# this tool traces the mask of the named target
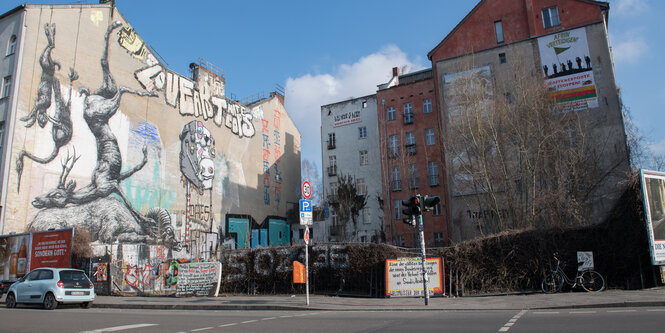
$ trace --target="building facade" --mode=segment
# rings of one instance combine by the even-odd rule
[[[518,85],[516,69],[543,80],[555,102],[555,110],[564,116],[590,125],[585,134],[586,152],[599,158],[594,164],[601,176],[593,180],[596,184],[584,199],[591,208],[584,212],[591,220],[602,221],[623,191],[622,180],[626,179],[630,168],[620,100],[615,79],[607,31],[609,4],[605,2],[581,0],[482,0],[428,55],[432,63],[434,84],[447,135],[448,148],[460,138],[451,131],[452,119],[470,111],[458,108],[455,86],[459,79],[474,77],[488,86],[487,99],[495,106],[498,98],[514,103],[511,89]],[[500,218],[511,219],[515,212],[501,196],[491,198],[496,204],[488,208],[489,183],[471,190],[467,185],[471,177],[460,167],[463,156],[446,148],[447,176],[449,191],[452,242],[457,242],[473,238],[481,234],[480,222]],[[571,125],[568,137],[571,145],[578,145],[582,134]],[[520,168],[520,152],[508,153],[509,166]],[[497,149],[493,146],[491,154],[496,154]],[[522,198],[527,202],[536,198]]]
[[[379,143],[376,94],[321,106],[321,131],[324,199],[328,204],[327,233],[328,241],[344,241],[370,243],[380,243],[384,241],[383,230],[384,215],[381,208],[382,192],[382,177],[378,171],[381,164],[379,150]],[[350,210],[349,199],[344,199],[338,190],[345,177],[355,184],[357,195],[365,196],[366,204],[359,212],[357,218],[343,219],[336,210]]]
[[[284,107],[284,97],[278,93],[248,104],[241,104],[225,96],[225,80],[222,73],[201,63],[191,64],[192,75],[187,77],[168,69],[115,8],[106,4],[90,5],[24,5],[0,16],[0,44],[7,56],[0,60],[0,69],[5,80],[0,107],[2,111],[2,200],[1,233],[79,226],[88,229],[95,244],[137,244],[161,246],[170,258],[209,256],[223,242],[234,248],[289,245],[291,237],[289,213],[296,212],[300,182],[300,134]]]
[[[441,121],[436,101],[431,69],[400,75],[397,68],[393,68],[393,76],[390,82],[379,85],[377,93],[380,149],[381,159],[381,173],[384,179],[382,191],[384,200],[383,210],[385,217],[386,242],[399,246],[415,247],[419,244],[417,230],[404,223],[402,200],[407,200],[416,194],[440,197],[441,201],[432,212],[423,212],[424,234],[427,246],[443,246],[448,244],[447,220],[444,208],[447,202],[445,179],[445,169],[442,140]]]

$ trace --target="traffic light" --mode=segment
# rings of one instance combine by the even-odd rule
[[[419,195],[412,197],[408,200],[403,200],[402,205],[406,208],[401,211],[407,217],[402,221],[411,226],[416,227],[415,216],[421,215],[421,199]]]
[[[434,206],[435,206],[440,203],[440,198],[437,196],[424,196],[422,200],[423,202],[423,209],[424,211],[428,211],[433,210]]]

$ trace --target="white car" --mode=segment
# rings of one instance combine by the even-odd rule
[[[17,303],[42,303],[45,309],[53,310],[61,303],[80,303],[82,308],[89,308],[95,298],[95,293],[93,284],[82,270],[67,268],[39,268],[34,270],[10,286],[5,301],[7,308],[15,308]]]

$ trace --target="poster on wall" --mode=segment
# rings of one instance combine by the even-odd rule
[[[578,111],[598,107],[597,92],[593,72],[593,68],[587,41],[585,28],[578,28],[538,38],[538,42],[541,64],[546,84],[552,91],[551,95],[561,112]]]
[[[220,262],[200,262],[196,263],[184,263],[179,265],[176,292],[176,297],[191,296],[218,296],[221,280],[222,267]]]
[[[66,229],[54,231],[32,233],[32,244],[30,252],[30,263],[29,268],[32,269],[43,267],[66,268],[71,267],[71,254],[74,229]]]
[[[423,297],[423,291],[422,266],[421,258],[409,258],[386,259],[386,297]],[[428,291],[431,296],[440,296],[444,294],[443,271],[443,267],[442,258],[427,258],[426,262],[428,278]]]
[[[358,123],[362,121],[360,111],[348,111],[350,112],[346,112],[336,115],[334,115],[334,123],[333,127],[338,127],[351,124]]]
[[[13,281],[22,277],[29,272],[29,260],[30,238],[30,234],[14,234],[0,237],[0,280],[9,280]]]
[[[641,179],[644,202],[645,214],[650,247],[650,251],[653,265],[665,265],[665,173],[645,170],[641,169]]]

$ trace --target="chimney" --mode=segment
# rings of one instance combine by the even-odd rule
[[[392,73],[393,77],[397,77],[399,74],[399,68],[397,67],[393,67],[392,69]]]

